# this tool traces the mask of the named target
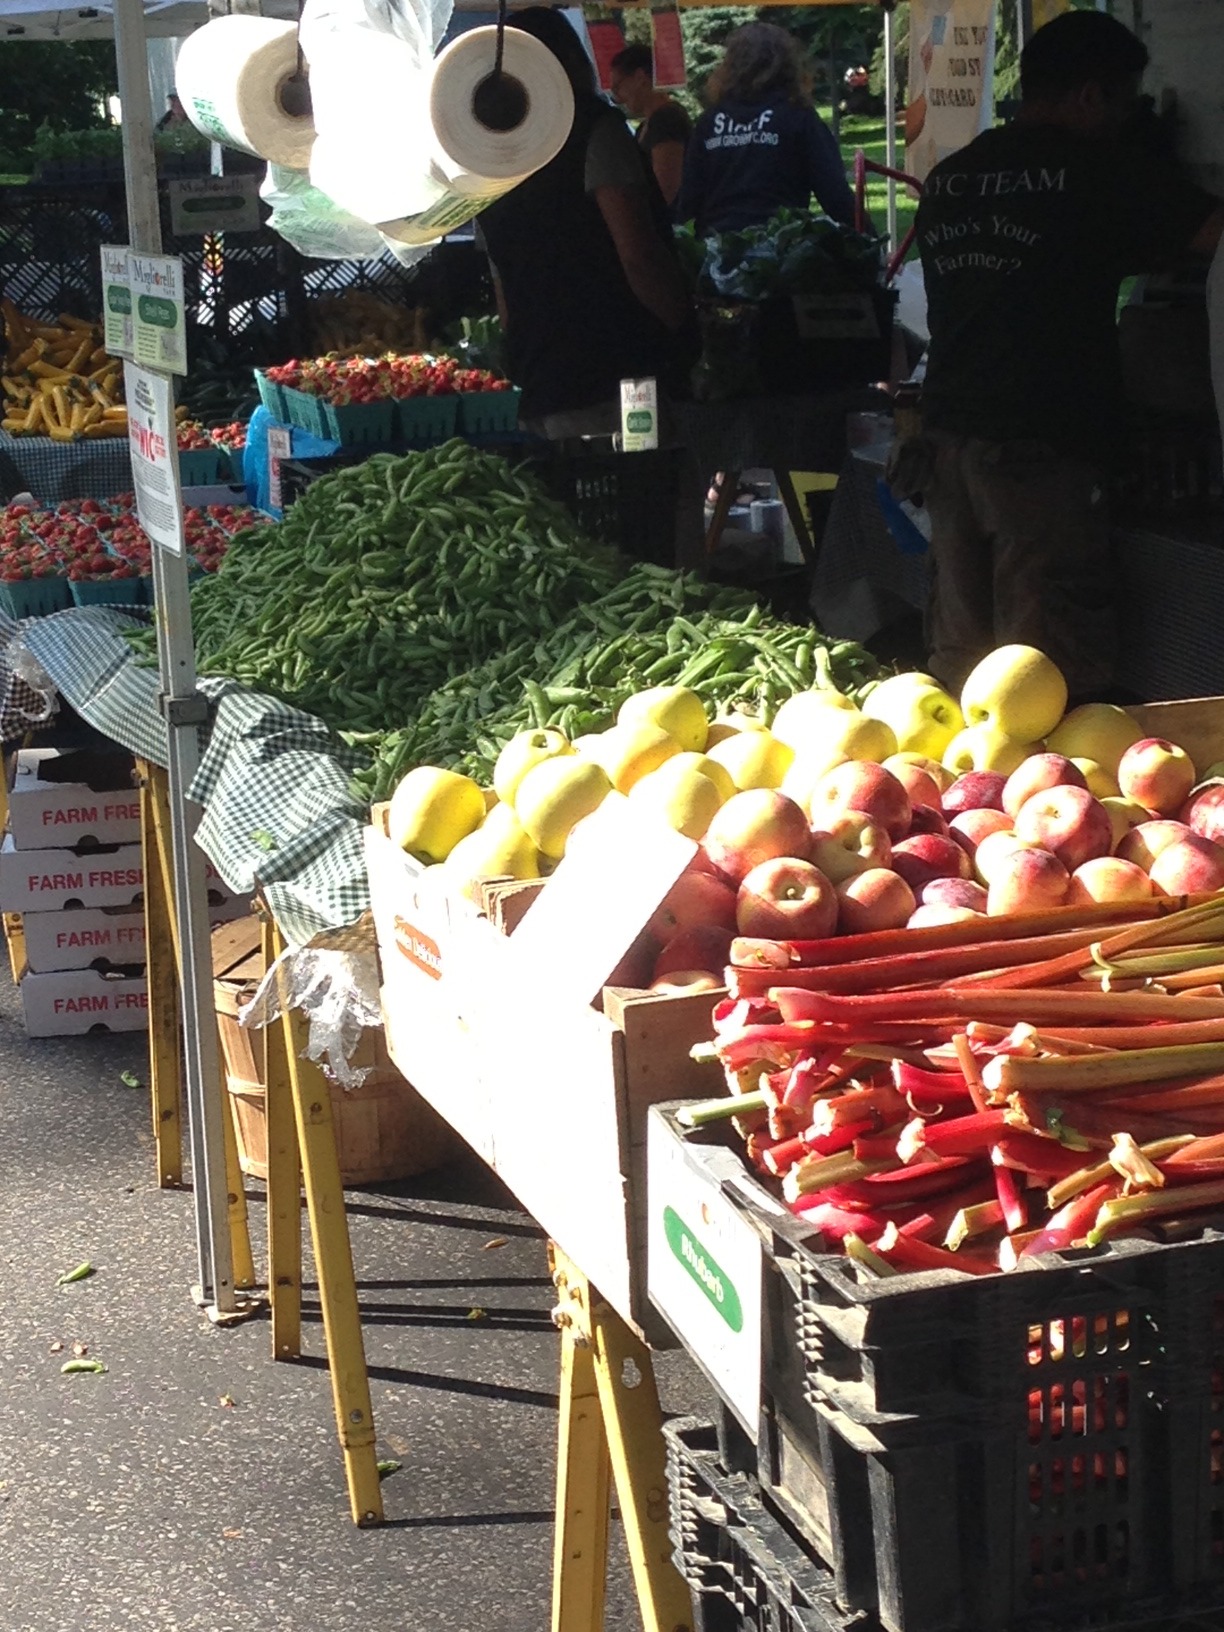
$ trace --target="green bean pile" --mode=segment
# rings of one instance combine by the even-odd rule
[[[369,801],[386,798],[406,771],[419,763],[458,769],[488,784],[499,749],[519,730],[553,724],[572,738],[610,726],[624,698],[645,687],[664,684],[688,684],[703,698],[710,714],[735,710],[769,723],[781,702],[798,690],[829,687],[854,695],[880,672],[869,652],[852,642],[827,643],[815,630],[781,623],[765,615],[750,597],[655,567],[639,566],[601,600],[581,608],[551,634],[525,651],[517,649],[450,681],[427,698],[409,725],[385,735],[377,745],[373,764],[354,779],[354,792]]]
[[[563,506],[550,499],[530,477],[513,471],[504,460],[458,440],[405,456],[379,455],[311,485],[282,521],[237,535],[218,572],[194,586],[192,609],[199,672],[226,676],[286,700],[341,730],[372,733],[412,716],[428,693],[467,668],[556,627],[577,607],[606,593],[622,575],[626,565],[615,552],[586,541]]]

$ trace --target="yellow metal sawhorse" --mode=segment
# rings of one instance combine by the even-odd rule
[[[301,1193],[304,1186],[317,1273],[333,1397],[353,1520],[360,1526],[380,1524],[384,1516],[375,1445],[375,1432],[352,1256],[327,1082],[319,1066],[303,1059],[302,1017],[285,1006],[282,1017],[259,1034],[266,1053],[268,1276],[274,1360],[291,1361],[301,1356]],[[138,760],[145,893],[150,1039],[150,1088],[159,1185],[168,1188],[182,1183],[181,1065],[179,991],[180,967],[175,915],[167,774],[161,767]],[[219,1081],[214,1090],[223,1096],[228,1202],[236,1287],[255,1285],[243,1179],[229,1095]],[[284,948],[278,930],[264,913],[264,947],[268,968]]]
[[[688,1588],[672,1562],[662,1418],[650,1352],[558,1247],[549,1243],[550,1265],[559,1298],[554,1318],[562,1333],[560,1414],[551,1632],[602,1632],[604,1618],[611,1490],[614,1481],[644,1632],[692,1632],[692,1609]]]

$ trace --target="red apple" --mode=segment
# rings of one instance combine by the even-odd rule
[[[851,760],[827,772],[817,781],[810,797],[809,807],[814,829],[827,830],[832,819],[850,810],[860,811],[885,830],[892,840],[903,839],[908,832],[912,814],[910,796],[895,776],[876,763]]]
[[[887,832],[862,812],[850,811],[833,819],[827,831],[813,831],[811,838],[810,860],[835,884],[845,878],[869,868],[888,866],[892,848]]]
[[[710,873],[686,871],[676,882],[647,925],[648,931],[660,945],[664,945],[681,930],[703,924],[734,931],[736,924],[735,891],[729,884]]]
[[[1056,855],[1069,872],[1091,858],[1110,854],[1113,841],[1113,829],[1108,812],[1088,791],[1086,786],[1058,785],[1031,796],[1019,809],[1014,819],[1015,834],[1024,842],[1036,845]]]
[[[1104,856],[1087,861],[1074,871],[1067,899],[1068,904],[1085,904],[1093,902],[1128,901],[1145,899],[1154,893],[1152,881],[1144,870],[1134,862],[1124,860],[1116,856]]]
[[[1039,911],[1064,904],[1070,887],[1070,874],[1061,861],[1050,852],[1040,849],[1019,849],[1002,858],[989,883],[987,911],[991,916]]]
[[[941,789],[934,776],[919,764],[901,759],[900,756],[893,756],[885,767],[905,788],[914,807],[925,806],[939,812],[941,806]]]
[[[1115,853],[1118,857],[1135,863],[1149,873],[1154,862],[1161,852],[1170,845],[1190,836],[1191,830],[1184,822],[1170,819],[1155,819],[1133,826],[1117,844]]]
[[[908,928],[923,928],[971,920],[983,914],[969,908],[941,903],[919,904],[906,923]]]
[[[920,897],[920,905],[943,905],[965,908],[977,914],[984,914],[987,909],[987,889],[975,880],[960,877],[941,877],[933,879],[923,887]]]
[[[737,923],[740,936],[782,939],[821,939],[834,933],[838,917],[838,901],[833,885],[821,870],[806,860],[791,858],[774,858],[757,865],[741,882],[737,895]]]
[[[844,881],[836,890],[840,901],[839,928],[844,934],[856,934],[903,927],[917,908],[912,890],[900,876],[888,869],[872,869]]]
[[[1086,788],[1087,783],[1082,771],[1067,758],[1057,753],[1030,754],[1008,778],[1002,793],[1002,809],[1013,818],[1017,815],[1021,806],[1033,795],[1058,786],[1074,786]]]
[[[704,970],[681,970],[658,977],[651,982],[649,990],[665,994],[686,995],[698,992],[707,992],[720,990],[724,983],[722,978]]]
[[[1153,862],[1150,871],[1150,879],[1157,892],[1172,895],[1194,894],[1224,889],[1224,848],[1207,838],[1193,833],[1163,848]]]
[[[944,815],[951,817],[969,809],[1002,809],[1002,794],[1007,778],[1000,773],[989,771],[970,771],[959,776],[943,794],[941,804]]]
[[[663,976],[680,971],[701,970],[717,976],[721,985],[730,954],[731,932],[708,925],[701,925],[682,930],[665,945],[655,961],[651,977],[652,982]]]
[[[972,873],[970,860],[963,848],[950,838],[936,834],[921,834],[903,841],[894,847],[891,862],[892,869],[908,883],[916,896],[935,878],[970,878]]]
[[[1211,781],[1195,790],[1179,812],[1179,819],[1188,824],[1192,832],[1216,842],[1224,842],[1224,781]]]
[[[1003,811],[990,808],[976,808],[963,811],[953,817],[949,825],[949,835],[965,849],[967,854],[972,858],[983,839],[993,833],[1011,829],[1011,818]]]
[[[920,834],[938,834],[946,837],[949,833],[949,825],[947,820],[938,809],[927,805],[916,805],[913,809],[908,837],[914,837]]]
[[[1193,763],[1182,748],[1165,739],[1149,737],[1136,742],[1124,752],[1118,766],[1117,779],[1121,794],[1162,815],[1169,815],[1180,809],[1189,796],[1197,779]]]
[[[806,814],[797,803],[776,790],[754,789],[736,793],[716,811],[701,842],[701,850],[723,876],[736,886],[760,863],[777,857],[806,858],[810,852],[810,832]]]

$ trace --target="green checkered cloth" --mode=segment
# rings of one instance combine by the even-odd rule
[[[200,728],[201,762],[189,794],[204,809],[196,839],[231,890],[261,889],[289,945],[301,945],[320,932],[354,923],[370,905],[362,840],[366,809],[348,793],[349,778],[358,761],[318,719],[226,680],[204,680],[200,688],[210,700],[209,721]],[[167,731],[159,712],[157,672],[138,662],[121,632],[137,620],[113,608],[102,606],[75,609],[25,623],[16,638],[38,660],[66,700],[94,727],[140,756],[163,766],[167,763]]]

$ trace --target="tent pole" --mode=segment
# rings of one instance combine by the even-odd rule
[[[204,853],[193,842],[194,827],[186,796],[199,764],[199,727],[207,718],[207,702],[197,689],[186,557],[155,546],[152,552],[159,656],[160,704],[166,728],[176,918],[198,1270],[197,1301],[214,1316],[233,1316],[236,1309],[228,1218],[228,1198],[217,1035],[212,997],[212,972]],[[130,244],[139,253],[159,255],[162,246],[143,0],[115,0],[115,34]]]
[[[896,105],[894,15],[892,4],[886,0],[884,14],[885,98],[886,166],[891,171],[898,170]],[[898,240],[896,183],[891,173],[887,178],[887,227],[888,251],[890,256],[895,252]]]

